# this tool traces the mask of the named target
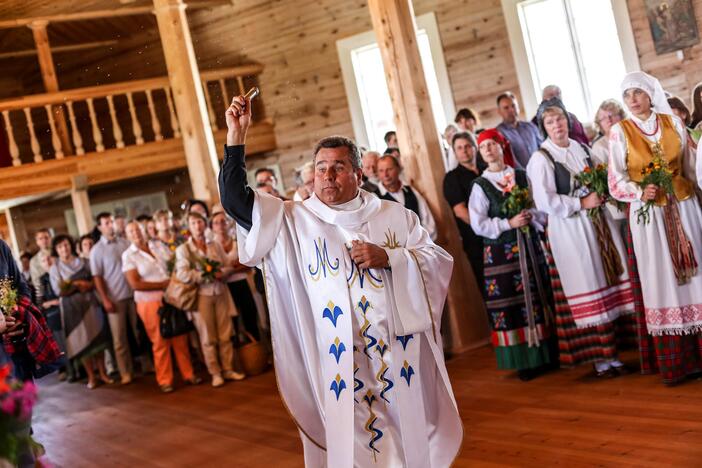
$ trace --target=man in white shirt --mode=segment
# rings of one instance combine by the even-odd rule
[[[43,258],[51,254],[51,245],[52,237],[48,229],[42,228],[35,233],[35,242],[39,250],[30,260],[30,267],[31,281],[36,293],[36,301],[41,303],[41,277],[47,272],[43,266]]]
[[[379,179],[381,183],[379,187],[380,193],[380,198],[398,202],[416,214],[420,218],[420,223],[428,232],[432,240],[436,240],[437,234],[435,221],[425,200],[417,191],[408,185],[404,185],[400,179],[402,171],[402,167],[398,159],[391,155],[383,155],[378,161],[378,171]]]
[[[308,162],[298,169],[296,171],[297,188],[293,197],[293,201],[303,201],[310,197],[313,192],[314,186],[314,167],[312,163]]]
[[[377,175],[377,163],[381,153],[374,151],[365,151],[362,156],[362,177],[363,183],[361,188],[369,192],[377,194],[379,193],[378,187],[379,183]]]

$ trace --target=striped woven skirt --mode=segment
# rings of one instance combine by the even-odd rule
[[[586,328],[578,328],[573,319],[566,297],[562,288],[560,278],[550,249],[550,245],[546,237],[545,244],[545,253],[548,266],[554,303],[553,305],[558,343],[560,365],[564,367],[571,367],[586,363],[617,358],[617,344],[630,345],[635,341],[635,332],[634,319],[631,314],[621,316],[613,322]]]
[[[644,305],[631,231],[627,225],[627,245],[628,263],[635,300],[635,325],[638,342],[641,370],[642,374],[649,374],[660,373],[663,383],[669,385],[675,384],[692,375],[702,373],[702,334],[672,335],[653,336],[649,334],[646,321]]]
[[[494,348],[499,369],[513,369],[520,370],[538,368],[551,362],[548,343],[549,331],[545,324],[543,309],[534,278],[534,271],[529,263],[530,282],[525,286],[530,287],[533,304],[536,338],[530,347],[529,342],[529,329],[524,289],[525,285],[520,269],[519,256],[523,254],[515,241],[502,244],[484,245],[484,272],[485,300],[489,320],[492,328],[491,339]],[[546,277],[541,283],[547,285]],[[536,273],[544,276],[542,271]]]

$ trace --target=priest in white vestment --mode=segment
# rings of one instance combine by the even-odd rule
[[[398,203],[386,201],[359,189],[362,174],[359,150],[352,141],[339,136],[322,139],[314,150],[315,178],[313,195],[304,202],[284,201],[252,190],[246,183],[244,139],[251,119],[251,104],[240,96],[234,98],[226,114],[228,130],[225,160],[219,178],[222,205],[236,219],[240,262],[263,269],[266,288],[277,377],[281,395],[301,434],[307,467],[448,467],[454,460],[462,443],[462,426],[445,366],[440,331],[441,315],[452,269],[452,257],[432,241],[416,215]]]

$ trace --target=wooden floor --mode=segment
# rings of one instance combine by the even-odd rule
[[[482,348],[450,360],[448,366],[466,432],[463,447],[455,466],[637,466],[702,466],[702,382],[694,380],[673,388],[664,387],[657,376],[632,375],[605,381],[595,379],[587,367],[557,371],[527,383],[519,381],[512,373],[496,371],[490,348]],[[207,385],[178,389],[174,394],[160,395],[151,375],[127,387],[104,387],[91,391],[79,384],[58,383],[50,377],[41,383],[40,399],[34,421],[35,437],[45,445],[49,460],[59,467],[172,467],[177,466],[302,467],[301,446],[296,429],[279,399],[273,372],[215,389]]]

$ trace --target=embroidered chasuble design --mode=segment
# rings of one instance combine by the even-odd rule
[[[366,315],[369,308],[372,307],[364,295],[357,305],[357,309],[361,309],[360,310],[363,316],[363,323],[359,329],[359,335],[365,343],[365,347],[363,348],[363,352],[369,360],[372,359],[368,351],[369,350],[373,349],[377,342],[376,338],[369,334],[370,323]]]
[[[402,367],[400,372],[400,376],[406,380],[408,387],[410,386],[411,377],[415,374],[413,367],[405,360]]]
[[[337,324],[338,317],[344,313],[339,307],[334,305],[334,303],[330,301],[327,306],[324,310],[322,316],[324,318],[328,318],[332,323],[335,328]]]
[[[354,394],[358,391],[364,388],[364,384],[361,380],[356,377],[356,375],[359,369],[358,365],[354,362]],[[358,399],[357,401],[355,397],[354,398],[355,403],[358,403]]]
[[[341,378],[340,374],[337,374],[335,378],[332,382],[330,388],[330,390],[334,392],[336,396],[337,402],[339,398],[339,396],[344,389],[346,389],[346,385],[345,381]]]
[[[413,338],[413,334],[408,334],[410,335],[405,335],[397,336],[396,339],[402,344],[403,348],[403,350],[406,350],[408,341]]]
[[[335,358],[338,365],[339,361],[341,355],[346,349],[345,344],[340,341],[339,337],[336,337],[334,342],[331,346],[329,351],[330,355],[331,353]]]
[[[350,273],[347,279],[348,286],[352,287],[358,278],[360,288],[364,288],[366,278],[372,287],[376,289],[380,289],[384,287],[382,279],[374,275],[370,269],[360,269],[356,266],[354,262],[350,262]]]
[[[314,243],[316,258],[316,263],[314,271],[311,264],[308,264],[308,271],[314,281],[318,281],[322,276],[327,279],[327,273],[333,277],[337,276],[339,271],[339,258],[335,259],[334,263],[330,260],[327,248],[326,239],[317,238]]]
[[[365,425],[365,430],[369,433],[370,437],[368,445],[373,455],[373,460],[377,462],[376,454],[381,452],[377,447],[376,449],[375,443],[381,439],[384,435],[382,431],[374,426],[377,420],[377,417],[373,411],[372,404],[376,402],[376,398],[369,389],[363,399],[363,401],[367,404],[369,412],[369,417]]]
[[[387,403],[391,403],[385,396],[386,393],[392,389],[394,385],[392,380],[387,377],[386,374],[389,369],[384,359],[385,354],[389,348],[387,344],[381,339],[376,346],[376,350],[380,356],[381,365],[380,369],[376,375],[376,380],[384,386],[380,392],[380,398],[384,400]]]
[[[387,248],[392,250],[400,247],[400,245],[398,241],[397,242],[397,237],[396,233],[391,231],[389,227],[387,231],[385,234],[385,241],[382,245],[382,247]]]

